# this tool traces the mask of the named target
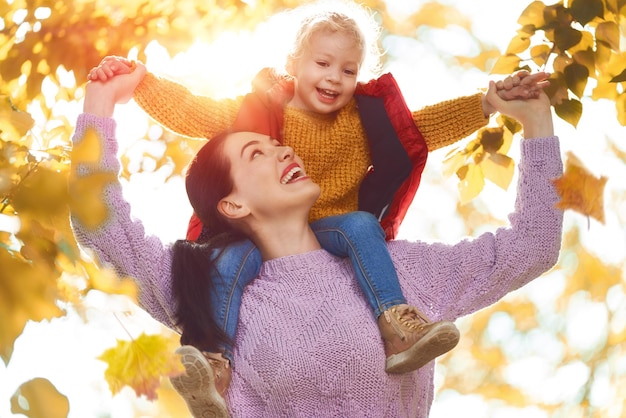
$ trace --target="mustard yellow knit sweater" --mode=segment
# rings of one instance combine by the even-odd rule
[[[284,143],[292,147],[303,160],[307,173],[321,188],[321,195],[311,212],[311,221],[327,216],[340,214],[357,210],[359,186],[371,163],[366,135],[361,123],[354,99],[336,114],[323,115],[289,107],[284,109]],[[180,84],[153,75],[148,73],[135,91],[134,99],[152,118],[165,127],[181,135],[199,138],[209,138],[232,125],[239,111],[243,98],[215,100],[208,97],[196,96]],[[487,123],[482,108],[481,93],[470,96],[462,97],[426,107],[412,113],[413,119],[423,135],[430,151],[449,145],[467,136]]]

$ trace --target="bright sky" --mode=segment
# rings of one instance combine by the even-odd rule
[[[49,378],[70,400],[72,418],[156,416],[156,412],[149,402],[136,398],[128,390],[113,398],[108,393],[103,379],[104,363],[93,360],[106,348],[113,345],[116,338],[126,338],[126,332],[119,324],[119,320],[130,333],[157,332],[159,327],[142,313],[126,314],[133,308],[123,300],[91,293],[84,304],[90,323],[86,327],[75,313],[48,324],[30,324],[16,344],[14,357],[7,368],[0,361],[0,417],[11,417],[9,399],[19,384],[36,376]],[[594,103],[588,106],[577,130],[559,122],[557,126],[564,152],[571,150],[584,161],[593,173],[610,177],[605,195],[607,208],[621,196],[622,206],[608,213],[606,226],[592,221],[589,230],[585,218],[572,213],[566,215],[566,225],[581,225],[583,243],[606,261],[626,267],[626,204],[624,200],[626,171],[624,163],[606,158],[609,147],[614,144],[625,151],[626,129],[616,122],[613,104]],[[412,108],[473,92],[487,86],[488,76],[482,73],[450,69],[437,53],[462,54],[474,48],[460,31],[433,31],[422,40],[387,45],[391,53],[402,53],[386,69],[394,74]],[[261,54],[264,37],[273,25],[262,25],[256,35],[227,33],[213,45],[196,44],[186,53],[172,59],[157,45],[152,45],[148,53],[148,69],[156,73],[185,80],[192,87],[210,84],[210,94],[222,97],[244,92],[255,69],[243,63],[269,60],[269,56]],[[402,237],[456,241],[464,235],[465,229],[455,210],[458,197],[455,179],[443,179],[440,173],[444,151],[431,154],[420,190],[402,229]],[[180,178],[163,185],[161,178],[141,175],[124,186],[136,216],[142,219],[149,231],[168,241],[179,238],[185,229],[190,211]],[[503,51],[514,32],[517,18],[530,0],[509,0],[504,8],[501,0],[483,0],[472,2],[450,0],[474,22],[473,32],[483,40],[489,40]],[[510,374],[520,385],[535,389],[549,399],[558,399],[564,392],[577,390],[585,377],[585,366],[577,365],[557,376],[550,374],[543,358],[529,358],[523,363],[511,365]],[[433,406],[432,418],[456,417],[461,410],[464,417],[548,417],[531,406],[521,411],[489,408],[477,396],[446,393],[440,395]],[[590,301],[576,300],[572,309],[585,313],[572,316],[577,332],[572,333],[573,342],[581,346],[597,335],[598,325],[603,323],[602,314]],[[118,111],[118,136],[123,147],[144,136],[147,124],[136,106],[131,103]],[[505,221],[513,203],[515,189],[505,192],[489,184],[479,199],[478,207]],[[525,289],[532,299],[549,304],[562,288],[563,278],[555,275],[554,279]],[[420,6],[425,1],[388,0],[393,12],[401,15]],[[510,327],[505,319],[494,321],[494,335],[506,336]],[[215,56],[226,57],[223,63],[241,57],[242,63],[226,67],[213,65]],[[613,305],[624,306],[624,296],[622,292],[614,295]],[[81,108],[77,105],[65,110],[68,114],[77,114]],[[611,402],[599,395],[598,402]],[[233,50],[246,52],[232,55]],[[72,365],[60,369],[59,364]],[[562,392],[554,393],[555,386]]]

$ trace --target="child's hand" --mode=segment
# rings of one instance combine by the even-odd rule
[[[532,74],[525,70],[520,70],[495,83],[496,93],[503,100],[509,101],[512,100],[522,100],[535,99],[539,98],[544,89],[550,85],[549,78],[550,74],[546,72],[539,72]],[[483,111],[486,117],[488,117],[497,110],[487,99],[483,94],[482,101]]]
[[[85,97],[83,107],[84,112],[104,117],[108,117],[112,116],[115,105],[128,102],[132,98],[135,88],[141,81],[145,75],[146,70],[144,65],[138,66],[132,71],[127,71],[126,73],[114,76],[107,81],[94,80],[87,83]]]
[[[107,56],[102,60],[98,66],[91,69],[88,75],[88,79],[91,81],[100,81],[104,82],[117,75],[124,74],[129,74],[134,71],[136,66],[135,62],[129,60],[123,57],[115,56]]]
[[[532,74],[525,70],[520,70],[502,80],[496,82],[497,94],[504,100],[529,99],[539,97],[541,91],[550,85],[549,78],[550,74],[545,72],[539,72]]]
[[[548,97],[541,89],[536,98],[509,100],[504,100],[500,96],[495,82],[491,81],[489,89],[486,95],[486,99],[494,109],[517,120],[522,124],[524,131],[524,137],[529,138],[550,136],[554,134],[550,102]]]

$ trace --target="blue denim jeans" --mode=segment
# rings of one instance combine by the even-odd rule
[[[384,311],[395,305],[406,303],[400,287],[397,275],[386,245],[385,235],[377,219],[369,212],[353,212],[346,214],[324,218],[310,224],[321,244],[325,250],[338,257],[349,257],[353,266],[356,278],[376,318]],[[221,276],[213,278],[214,291],[211,296],[214,317],[217,323],[234,342],[240,307],[244,288],[258,275],[262,261],[261,254],[251,241],[246,240],[227,247],[217,260],[216,267]],[[224,347],[226,357],[232,361],[232,347]]]

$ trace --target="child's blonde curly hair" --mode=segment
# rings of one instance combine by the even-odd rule
[[[380,33],[380,26],[376,21],[373,14],[365,7],[351,1],[333,1],[323,0],[301,6],[289,12],[298,16],[300,24],[296,34],[295,39],[288,54],[287,61],[298,60],[308,48],[312,36],[321,31],[328,31],[345,33],[353,37],[362,52],[362,56],[358,76],[359,81],[366,81],[379,75],[381,70],[381,52],[378,45],[378,40]]]

